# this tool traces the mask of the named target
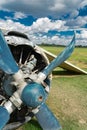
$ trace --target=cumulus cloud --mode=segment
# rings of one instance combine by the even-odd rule
[[[43,32],[41,31],[48,32],[49,30],[53,30],[53,29],[57,30],[61,29],[60,30],[72,29],[75,28],[75,29],[83,27],[87,22],[86,23],[87,19],[86,15],[85,17],[83,17],[79,16],[79,8],[83,8],[86,4],[87,6],[87,0],[54,0],[43,0],[45,1],[39,0],[30,0],[32,1],[26,0],[2,0],[4,1],[0,1],[0,9],[6,10],[13,11],[15,12],[13,17],[6,17],[4,18],[11,19],[17,19],[15,20],[22,19],[28,17],[28,15],[32,15],[39,18],[35,23],[34,22],[31,28],[30,26],[30,31],[35,32],[35,30],[39,32]],[[47,18],[47,16],[50,16],[55,19],[55,18],[58,19],[62,18],[62,20],[55,20],[54,22]],[[69,17],[65,22],[65,18],[63,21],[63,16],[67,16],[69,13]]]
[[[26,26],[18,22],[15,22],[11,20],[4,20],[0,19],[0,27],[4,28],[8,30],[14,30],[22,32],[27,34],[33,43],[34,42],[36,44],[46,43],[51,44],[62,45],[66,45],[71,41],[72,37],[73,36],[66,36],[68,37],[59,35],[58,34],[50,36],[48,35],[45,35],[45,33],[47,34],[48,32],[48,31],[52,30],[56,30],[60,31],[64,30],[65,28],[65,31],[69,29],[68,28],[65,24],[66,24],[66,22],[61,20],[56,20],[54,21],[46,17],[44,18],[40,18],[30,26]],[[77,33],[76,38],[76,44],[79,45],[87,45],[87,30],[82,30],[81,33]],[[61,29],[62,27],[62,30]]]
[[[46,35],[45,36],[41,35],[43,36],[37,37],[38,36],[31,37],[32,41],[36,44],[42,44],[40,43],[46,44],[53,45],[51,44],[58,45],[65,45],[65,46],[69,44],[72,38],[71,36],[70,38],[70,36],[66,38],[66,36],[61,37],[63,36],[59,37],[58,35],[52,36],[51,37]]]
[[[42,29],[40,30],[38,30],[38,26],[39,22],[36,21],[36,24],[32,32],[32,27],[33,25],[29,27],[26,26],[18,22],[14,22],[11,20],[5,20],[7,21],[3,20],[0,20],[0,27],[4,28],[8,30],[14,30],[26,33],[32,41],[33,42],[36,44],[46,43],[50,44],[63,45],[61,44],[66,45],[70,42],[70,40],[73,38],[70,36],[69,35],[66,39],[66,36],[62,36],[58,35],[60,36],[57,35],[49,36],[41,34],[41,32],[43,32],[43,27],[44,27],[44,31],[48,31],[48,30],[52,29],[56,29],[55,28],[55,26],[53,26],[54,28],[50,28],[50,26],[51,22],[49,19],[46,21],[50,21],[50,22],[48,22],[48,28],[47,30],[45,29],[47,26],[44,26],[44,25],[45,24],[41,24],[43,25],[42,27],[41,25]],[[86,45],[87,43],[87,41],[86,43],[87,38],[87,30],[83,30],[82,29],[81,34],[78,34],[77,32],[77,41],[76,39],[77,45],[83,44],[84,45]],[[37,34],[39,35],[37,37],[36,33]],[[54,24],[54,23],[56,22],[51,23]],[[84,39],[85,39],[86,39],[85,41]],[[37,32],[36,31],[37,29]]]
[[[81,36],[82,38],[86,38],[87,40],[87,30],[83,30],[82,32],[81,30]]]
[[[66,36],[68,37],[64,36],[57,36],[59,35],[51,36],[52,37],[45,35],[46,36],[42,35],[41,35],[37,37],[37,35],[34,35],[33,38],[31,34],[30,37],[30,39],[36,44],[42,44],[40,43],[48,44],[52,45],[50,44],[59,45],[65,45],[65,46],[69,44],[70,43],[73,36]],[[77,45],[82,46],[87,46],[87,30],[84,31],[83,29],[81,32],[81,34],[77,32],[76,35],[76,46],[79,46]]]
[[[78,10],[74,10],[72,13],[71,11],[70,18],[74,18],[78,16],[79,15],[79,11]]]
[[[12,19],[17,19],[15,20],[26,18],[27,16],[27,15],[21,12],[15,12],[14,14],[14,18]]]
[[[82,0],[82,1],[79,6],[81,8],[83,8],[86,4],[87,6],[87,0]]]
[[[34,16],[39,17],[50,16],[57,17],[57,18],[62,15],[64,15],[68,13],[74,14],[73,13],[73,11],[76,16],[78,9],[83,7],[83,6],[87,5],[87,0],[70,0],[72,1],[68,0],[43,0],[45,1],[39,0],[30,0],[32,1],[26,0],[2,0],[4,1],[0,1],[0,8],[3,9],[10,10],[18,12],[21,12],[33,15]]]
[[[68,28],[63,25],[66,23],[66,22],[62,20],[56,20],[54,21],[46,17],[45,18],[41,18],[37,19],[37,21],[33,23],[31,27],[30,28],[31,31],[36,32],[48,32],[50,30],[58,30],[56,31],[60,30],[63,30],[64,28]]]
[[[6,28],[7,29],[11,29],[27,31],[27,30],[32,33],[42,33],[46,32],[46,33],[51,30],[58,30],[56,31],[61,30],[67,29],[67,27],[63,25],[67,22],[60,20],[55,20],[55,21],[50,19],[46,17],[44,18],[38,18],[35,23],[34,21],[33,24],[30,26],[26,26],[18,22],[14,22],[14,21],[10,19],[6,20],[1,19],[0,22],[0,26]],[[17,18],[21,18],[18,14]]]
[[[48,36],[44,34],[41,33],[46,32],[47,32],[51,30],[60,29],[60,28],[62,25],[63,24],[64,27],[64,23],[61,23],[63,21],[59,22],[61,21],[51,21],[50,19],[46,18],[40,18],[40,20],[39,18],[37,22],[36,20],[36,24],[34,21],[34,25],[29,26],[29,27],[22,24],[18,22],[15,22],[11,20],[2,20],[1,18],[0,23],[0,27],[1,27],[3,28],[11,31],[12,30],[19,31],[27,34],[33,43],[34,42],[36,44],[46,43],[51,44],[61,44],[59,45],[63,44],[66,44],[68,40],[67,38],[65,41],[65,37],[62,37],[62,38],[59,36],[58,35]],[[58,26],[55,25],[59,24],[58,25]],[[40,29],[37,28],[40,27]],[[52,28],[51,26],[52,23]]]
[[[80,34],[77,33],[77,38],[84,39],[86,39],[87,41],[87,30],[81,30]]]
[[[77,18],[73,19],[71,19],[67,20],[66,25],[67,26],[70,28],[72,27],[73,28],[78,29],[84,26],[87,22],[87,16],[81,17],[83,16],[78,16]]]
[[[20,31],[25,32],[23,31],[28,31],[28,27],[27,27],[24,25],[18,22],[15,22],[11,20],[4,20],[0,19],[0,27],[7,30],[11,30]]]

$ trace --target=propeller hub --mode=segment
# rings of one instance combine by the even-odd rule
[[[46,98],[47,95],[45,90],[42,85],[34,82],[32,83],[31,83],[25,87],[23,91],[21,96],[22,100],[27,106],[31,108],[35,108],[40,105],[44,102],[45,102]]]

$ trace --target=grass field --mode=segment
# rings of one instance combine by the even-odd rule
[[[58,68],[56,68],[53,72],[53,78],[50,92],[49,96],[47,100],[47,103],[50,108],[53,112],[60,122],[61,126],[62,126],[63,130],[87,130],[87,75],[72,75],[72,73],[68,73],[62,69]],[[81,68],[87,71],[87,48],[76,48],[72,55],[68,60],[68,61]],[[33,119],[33,120],[26,124],[21,128],[17,129],[20,130],[42,130],[35,119]],[[63,47],[57,47],[43,46],[43,48],[55,54],[57,54],[63,50]],[[59,73],[56,74],[56,70],[58,70]]]

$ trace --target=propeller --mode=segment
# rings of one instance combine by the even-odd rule
[[[43,129],[44,130],[60,130],[61,128],[61,127],[57,119],[52,112],[47,106],[45,103],[43,103],[40,108],[40,109],[35,115],[39,123]]]
[[[19,83],[19,87],[18,89],[12,96],[9,100],[4,106],[0,106],[0,119],[4,119],[2,120],[0,120],[0,128],[3,128],[5,124],[9,121],[10,115],[14,110],[17,107],[21,107],[22,102],[23,103],[27,105],[29,107],[33,109],[38,108],[38,111],[34,113],[39,123],[43,129],[44,130],[60,130],[61,127],[60,126],[58,121],[51,111],[50,110],[46,105],[45,102],[48,94],[45,90],[42,84],[43,80],[51,73],[53,69],[59,65],[68,58],[71,54],[75,46],[75,34],[70,44],[66,47],[64,51],[57,56],[47,67],[45,67],[43,71],[39,73],[37,78],[36,81],[26,85],[25,80],[24,82],[23,76],[13,57],[7,44],[2,33],[2,31],[0,31],[0,67],[5,73],[10,74],[14,74],[11,76],[14,76],[15,80]],[[20,76],[20,80],[21,78],[22,83],[18,80]],[[10,103],[12,105],[9,105],[9,101]]]
[[[4,37],[0,29],[0,67],[5,73],[9,74],[13,74],[17,72],[19,70],[18,66],[17,66],[15,61],[10,51],[10,49],[9,49]]]
[[[8,112],[4,107],[0,106],[0,130],[1,130],[6,123],[7,123],[10,118],[10,114]]]
[[[46,67],[45,68],[43,71],[43,72],[46,76],[50,74],[49,73],[53,71],[53,69],[57,67],[58,66],[68,58],[69,58],[74,49],[75,45],[75,33],[74,31],[74,35],[72,40],[68,46],[54,59],[51,63],[52,64],[50,64]]]

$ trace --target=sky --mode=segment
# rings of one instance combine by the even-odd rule
[[[73,32],[75,29],[76,33],[76,45],[78,45],[87,46],[87,0],[1,0],[0,3],[0,28],[4,28],[8,30],[12,30],[19,31],[25,33],[29,36],[30,40],[36,44],[46,43],[50,44],[63,45],[67,45],[71,40],[73,36]]]

